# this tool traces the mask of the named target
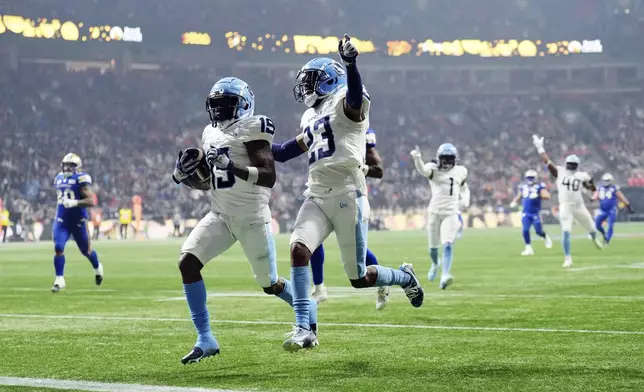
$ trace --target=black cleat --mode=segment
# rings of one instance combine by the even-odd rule
[[[61,289],[61,288],[58,284],[54,284],[51,289],[52,294],[53,293],[56,293],[60,291]]]
[[[206,352],[200,348],[195,346],[188,354],[181,359],[181,363],[185,365],[185,364],[198,363],[203,359],[207,357],[218,355],[220,351],[217,347],[217,349],[210,350]]]
[[[424,292],[421,286],[419,281],[416,276],[411,264],[406,263],[400,266],[400,270],[410,275],[411,279],[410,283],[405,287],[403,289],[410,302],[414,307],[418,307],[422,306],[424,298]]]
[[[103,276],[101,275],[95,275],[95,282],[97,286],[100,286],[103,280]]]

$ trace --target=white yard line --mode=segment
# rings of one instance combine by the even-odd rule
[[[519,299],[562,299],[585,300],[632,301],[644,301],[644,296],[597,295],[575,294],[502,294],[469,292],[441,291],[425,292],[425,297],[437,299],[462,298]],[[185,297],[180,290],[147,290],[140,295],[133,296],[125,295],[110,295],[108,294],[118,292],[126,294],[126,290],[99,288],[95,289],[69,289],[70,292],[106,293],[111,298],[134,300],[149,299],[161,302],[185,301]],[[330,299],[338,298],[369,297],[375,295],[376,288],[362,289],[355,289],[351,287],[327,287]],[[263,298],[269,300],[273,300],[271,296],[267,295],[260,291],[229,291],[225,292],[212,292],[207,294],[208,298]],[[28,292],[50,292],[48,287],[0,287],[0,293],[9,291]],[[580,271],[609,268],[613,268],[617,266],[589,266],[568,269],[567,271]],[[644,263],[621,265],[621,268],[644,269]],[[176,294],[170,297],[159,296],[153,293]],[[98,298],[93,296],[87,298]]]
[[[577,271],[597,270],[608,269],[644,269],[644,263],[634,263],[630,264],[626,264],[604,265],[593,265],[581,267],[574,267],[566,269],[566,271],[576,272]]]
[[[34,378],[10,377],[0,376],[0,385],[11,386],[38,387],[43,388],[90,391],[107,392],[242,392],[239,391],[219,389],[166,386],[142,385],[138,384],[108,383],[88,381],[62,380]]]
[[[409,329],[444,330],[481,331],[512,332],[547,333],[599,334],[612,335],[644,335],[644,331],[602,330],[574,329],[542,328],[522,328],[500,327],[464,326],[417,325],[397,324],[350,323],[320,323],[321,326],[328,327],[353,328]],[[122,321],[151,322],[176,322],[186,323],[190,320],[186,318],[167,318],[115,316],[73,315],[52,315],[30,314],[14,314],[0,313],[0,318],[30,318],[82,320]],[[291,325],[291,322],[287,322],[260,320],[214,320],[213,323],[226,324],[253,325]]]

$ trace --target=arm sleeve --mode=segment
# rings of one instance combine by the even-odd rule
[[[460,207],[463,209],[469,207],[470,203],[470,191],[469,186],[465,183],[464,183],[461,189],[460,196]]]

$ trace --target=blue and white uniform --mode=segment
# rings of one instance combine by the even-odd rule
[[[82,254],[87,255],[90,249],[90,241],[89,232],[87,227],[88,215],[87,207],[79,207],[65,208],[63,204],[63,199],[78,200],[84,199],[80,190],[85,186],[91,185],[91,178],[89,174],[81,171],[66,176],[61,172],[57,174],[54,180],[54,184],[57,194],[57,205],[56,216],[53,224],[52,235],[54,241],[55,251],[63,253],[68,240],[72,235]]]
[[[534,251],[531,244],[530,230],[533,226],[536,234],[545,240],[546,248],[550,248],[552,244],[551,240],[545,232],[544,233],[540,217],[540,213],[542,206],[542,194],[546,189],[544,182],[536,182],[537,174],[536,170],[528,170],[525,175],[525,181],[519,185],[517,198],[511,207],[515,205],[518,198],[522,199],[522,233],[525,244],[525,248],[521,255],[526,256],[534,255]]]
[[[597,190],[597,194],[599,201],[600,210],[595,220],[596,229],[601,232],[605,232],[602,226],[604,222],[607,222],[608,227],[604,236],[606,243],[609,243],[612,238],[614,230],[614,224],[617,218],[618,204],[617,192],[620,190],[619,186],[609,183],[601,185]]]

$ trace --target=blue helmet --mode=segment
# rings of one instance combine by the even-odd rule
[[[437,151],[436,158],[438,162],[439,168],[444,169],[448,169],[454,167],[456,163],[456,159],[458,158],[458,152],[456,148],[453,144],[449,143],[445,143],[440,145]]]
[[[210,117],[213,127],[216,123],[225,125],[229,123],[243,118],[252,116],[254,112],[254,95],[248,84],[242,80],[234,77],[226,77],[218,81],[214,84],[206,101],[206,107]]]
[[[319,104],[320,100],[330,95],[346,84],[346,73],[344,67],[336,61],[329,58],[315,58],[305,64],[297,74],[296,81],[293,91],[296,101],[303,102],[309,107],[313,107]]]

